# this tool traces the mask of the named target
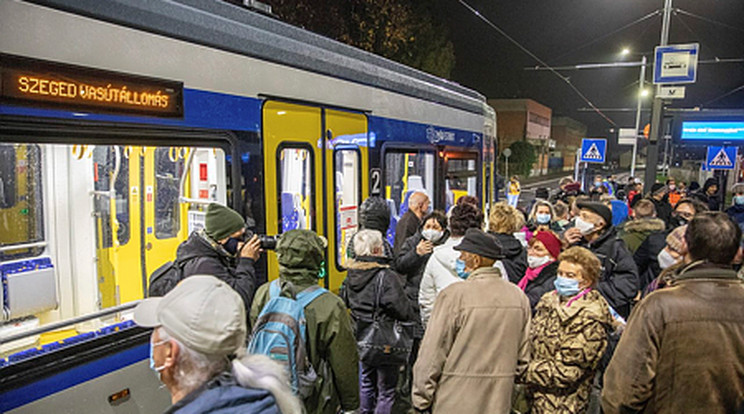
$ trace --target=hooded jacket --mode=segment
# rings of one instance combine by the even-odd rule
[[[639,287],[641,291],[645,290],[649,283],[650,283],[659,276],[662,270],[658,262],[658,255],[663,250],[666,245],[666,239],[668,232],[664,231],[651,233],[633,254],[633,259],[637,267],[639,278]]]
[[[451,285],[440,294],[422,342],[414,368],[412,397],[414,406],[419,409],[431,408],[433,414],[473,413],[506,414],[510,411],[515,378],[525,367],[529,357],[529,345],[528,341],[531,312],[527,298],[517,286],[503,279],[498,269],[491,267],[476,269],[464,282]]]
[[[351,320],[346,307],[340,297],[330,292],[326,292],[318,297],[305,308],[306,327],[310,361],[318,376],[314,392],[303,402],[309,414],[336,414],[340,405],[345,412],[357,409],[359,405],[358,366],[359,360]],[[277,247],[277,252],[282,251],[279,255],[280,282],[284,285],[290,283],[295,294],[318,283],[318,274],[323,257],[323,246],[318,245],[317,236],[306,230],[293,230],[290,232],[302,232],[300,236],[291,238],[292,244],[288,246],[290,231],[284,234]],[[269,282],[258,288],[250,313],[250,321],[254,324],[263,308],[269,300]]]
[[[640,219],[626,221],[623,226],[618,228],[618,237],[622,239],[626,244],[630,253],[635,253],[648,236],[653,233],[665,231],[667,225],[663,220],[656,218],[642,218]]]
[[[250,310],[257,282],[253,259],[242,257],[233,257],[216,242],[209,237],[202,229],[191,233],[188,239],[180,244],[176,252],[176,263],[182,266],[184,278],[192,275],[203,274],[214,276],[231,286],[242,298],[246,307],[246,311]]]
[[[261,389],[247,388],[240,386],[230,372],[223,372],[214,377],[201,387],[193,391],[168,409],[164,414],[236,414],[245,413],[268,414],[281,414],[273,396],[269,391]]]
[[[374,196],[366,199],[359,208],[358,217],[359,225],[359,229],[378,230],[382,235],[384,252],[385,258],[394,259],[393,249],[388,241],[387,236],[388,229],[390,225],[390,211],[384,199]],[[348,258],[353,259],[356,257],[354,246],[355,233],[350,239],[346,249]]]
[[[434,303],[437,296],[442,290],[451,284],[462,281],[457,274],[455,270],[455,263],[461,253],[453,248],[462,241],[462,237],[450,237],[446,242],[439,246],[435,247],[425,267],[421,281],[418,296],[418,300],[420,308],[420,313],[423,326],[426,327],[429,318],[434,307]]]
[[[612,329],[613,319],[606,302],[600,293],[594,289],[567,305],[569,299],[560,296],[554,291],[544,295],[537,306],[532,321],[530,341],[532,347],[530,362],[521,380],[526,386],[528,397],[531,402],[531,413],[584,413],[587,407],[593,379],[608,342],[607,332]]]
[[[703,201],[707,202],[710,211],[719,211],[721,202],[719,192],[713,195],[708,195],[708,190],[711,186],[716,185],[718,186],[718,179],[711,177],[706,180],[701,190],[697,194],[699,199]]]
[[[357,324],[361,321],[369,321],[373,319],[376,297],[378,289],[378,277],[382,276],[382,290],[380,294],[379,313],[395,320],[406,321],[412,320],[414,316],[412,305],[407,299],[403,289],[402,278],[390,269],[389,261],[383,257],[374,257],[362,256],[349,263],[347,276],[342,285],[342,298],[351,312],[352,317]]]
[[[488,232],[497,239],[501,246],[503,257],[501,261],[507,273],[508,280],[515,284],[519,282],[524,275],[528,266],[527,257],[527,253],[525,248],[518,239],[511,234]]]
[[[621,337],[613,358],[605,373],[605,384],[602,394],[602,409],[608,414],[637,412],[667,414],[676,413],[708,413],[713,414],[738,413],[744,403],[744,308],[744,281],[737,279],[736,273],[728,267],[697,262],[689,265],[676,275],[670,286],[652,293],[637,305]]]
[[[625,318],[629,315],[631,302],[639,290],[638,273],[633,257],[622,240],[617,237],[617,232],[613,226],[603,232],[596,240],[590,243],[583,240],[577,244],[592,251],[599,259],[601,263],[601,276],[597,286],[598,290],[617,313]]]
[[[744,222],[744,205],[734,204],[725,211],[737,224],[742,225]]]
[[[396,271],[405,277],[405,285],[404,289],[407,297],[412,304],[416,317],[413,319],[418,322],[416,337],[420,338],[423,334],[423,328],[421,324],[419,301],[419,290],[426,265],[432,253],[427,254],[420,256],[416,251],[417,246],[423,239],[421,233],[421,229],[415,234],[410,237],[404,242],[395,258],[394,265]],[[445,231],[441,238],[433,243],[435,246],[439,246],[446,242],[449,237],[449,231]]]

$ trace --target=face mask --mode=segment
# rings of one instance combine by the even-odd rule
[[[574,226],[580,230],[582,235],[586,235],[592,232],[595,226],[594,224],[586,221],[581,218],[582,217],[577,216],[574,223]]]
[[[672,184],[673,185],[669,185],[668,188],[670,191],[674,191],[676,189],[676,185]]]
[[[527,257],[528,265],[529,267],[533,269],[537,268],[544,265],[548,263],[552,260],[550,256],[536,257],[538,256],[529,256]]]
[[[579,281],[575,279],[565,278],[558,275],[554,282],[554,285],[559,295],[568,297],[573,296],[579,293]]]
[[[667,249],[663,249],[657,256],[658,262],[661,269],[666,269],[677,263],[678,260],[671,256]]]
[[[151,370],[153,370],[158,376],[158,378],[160,381],[161,371],[167,367],[164,365],[159,366],[155,366],[155,363],[153,355],[153,349],[157,346],[162,345],[169,342],[166,340],[162,340],[156,343],[150,343],[149,365]]]
[[[672,215],[672,220],[675,227],[683,226],[688,224],[688,220],[687,220],[684,218],[676,215]]]
[[[734,203],[737,205],[744,205],[744,195],[736,195],[738,196],[734,196]]]
[[[537,214],[536,216],[536,220],[538,224],[547,224],[550,222],[551,216],[550,214]]]
[[[470,274],[470,272],[465,271],[466,265],[464,261],[460,259],[456,259],[455,264],[455,270],[458,276],[459,277],[464,280],[468,278]]]
[[[425,229],[421,232],[423,238],[429,241],[434,242],[438,240],[442,237],[443,233],[442,231],[434,229]]]
[[[237,252],[238,246],[241,240],[240,240],[236,238],[231,237],[222,245],[225,250],[232,255],[235,255]]]
[[[600,187],[602,184],[602,182],[596,181],[594,183],[595,188],[596,187]]]

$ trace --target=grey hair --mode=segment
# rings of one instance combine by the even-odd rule
[[[354,239],[354,253],[358,256],[371,256],[375,255],[375,250],[382,251],[383,249],[383,245],[382,234],[376,230],[364,229],[355,234]]]
[[[196,389],[220,372],[226,369],[228,360],[223,356],[217,356],[209,355],[193,350],[186,346],[178,340],[169,335],[163,327],[158,328],[160,339],[172,341],[178,345],[179,351],[176,362],[176,368],[174,374],[174,380],[179,388],[187,394]]]
[[[732,193],[734,194],[744,192],[744,182],[739,182],[741,183],[736,183],[732,188]]]
[[[264,355],[256,355],[246,354],[232,361],[232,374],[241,386],[266,390],[270,392],[274,398],[282,414],[302,414],[302,406],[300,401],[294,394],[289,385],[289,380],[286,370],[280,365]]]

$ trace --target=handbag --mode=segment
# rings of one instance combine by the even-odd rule
[[[376,286],[375,301],[372,320],[359,320],[356,338],[360,360],[367,365],[371,366],[392,365],[401,365],[407,362],[411,351],[413,342],[414,322],[403,322],[381,314],[380,301],[384,278],[384,272],[380,272],[376,279]]]

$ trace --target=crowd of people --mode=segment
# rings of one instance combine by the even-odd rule
[[[223,206],[209,205],[205,229],[195,232],[178,250],[177,260],[185,279],[163,297],[146,299],[135,311],[135,322],[154,329],[151,340],[151,366],[173,396],[169,412],[342,413],[588,413],[667,412],[735,413],[744,411],[744,281],[740,272],[744,258],[744,183],[734,187],[732,206],[721,213],[723,198],[714,179],[699,189],[670,179],[650,186],[647,192],[636,179],[621,187],[614,177],[597,176],[588,192],[570,178],[563,179],[554,195],[542,190],[525,212],[508,202],[492,204],[485,218],[478,198],[464,195],[448,212],[431,211],[428,194],[417,191],[409,197],[409,210],[396,229],[393,247],[385,238],[390,214],[386,201],[372,196],[360,206],[359,228],[348,244],[347,276],[338,295],[317,286],[324,270],[325,238],[305,229],[283,233],[276,247],[280,269],[275,281],[259,281],[253,268],[262,251],[255,236],[245,241],[244,224],[237,213]],[[266,339],[284,323],[291,326],[292,340]]]

